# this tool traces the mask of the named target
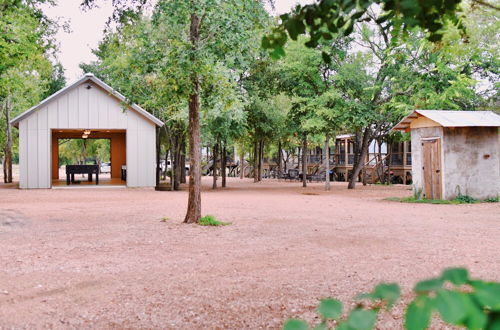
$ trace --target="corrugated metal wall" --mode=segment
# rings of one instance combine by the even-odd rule
[[[147,187],[155,185],[155,124],[148,120],[131,109],[125,111],[118,100],[94,84],[86,82],[54,99],[43,107],[37,110],[19,123],[20,188],[51,188],[51,129],[126,129],[127,157],[127,186],[134,187]],[[89,84],[92,88],[88,89]]]

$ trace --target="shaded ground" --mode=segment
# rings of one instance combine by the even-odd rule
[[[250,180],[230,179],[229,189],[203,193],[203,214],[213,214],[220,220],[233,222],[232,226],[212,228],[181,224],[187,202],[187,192],[158,192],[148,189],[0,190],[0,328],[168,328],[199,329],[279,328],[287,317],[301,317],[313,321],[318,298],[329,296],[338,297],[349,306],[356,293],[368,290],[381,281],[397,281],[402,285],[405,300],[412,298],[409,293],[415,281],[436,275],[446,266],[467,266],[473,276],[491,280],[500,280],[500,204],[448,205],[407,204],[385,201],[383,197],[411,195],[407,186],[361,186],[354,191],[348,191],[343,183],[335,183],[331,193],[324,193],[320,183],[303,190],[298,183],[269,181],[254,185]],[[379,328],[390,329],[402,327],[402,305],[383,315]],[[165,216],[172,220],[159,222]],[[208,188],[210,178],[204,181]]]

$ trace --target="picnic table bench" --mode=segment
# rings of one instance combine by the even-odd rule
[[[92,183],[94,173],[96,176],[96,185],[100,184],[99,183],[99,166],[97,165],[66,165],[66,182],[68,186],[71,183],[77,183],[75,180],[75,174],[88,174],[88,181]]]

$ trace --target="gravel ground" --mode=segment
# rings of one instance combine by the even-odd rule
[[[187,192],[156,192],[150,189],[101,189],[33,190],[0,189],[0,328],[107,328],[240,329],[279,328],[287,317],[300,317],[314,322],[318,299],[331,296],[339,298],[350,308],[355,294],[368,290],[381,281],[401,283],[404,301],[411,299],[411,289],[416,281],[439,274],[445,266],[466,266],[474,277],[500,281],[500,204],[454,205],[405,204],[382,200],[389,196],[407,196],[412,193],[404,186],[362,186],[349,192],[343,183],[335,183],[331,192],[323,192],[321,183],[302,189],[299,183],[269,181],[255,184],[248,180],[230,179],[228,189],[213,191],[208,190],[210,178],[204,178],[205,190],[203,197],[203,214],[213,214],[220,220],[232,222],[231,226],[212,228],[181,224],[187,202]],[[378,327],[382,329],[402,328],[402,303],[382,315]],[[161,223],[163,216],[171,219]]]

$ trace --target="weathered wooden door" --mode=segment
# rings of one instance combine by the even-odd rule
[[[441,165],[440,148],[440,141],[439,137],[434,139],[428,139],[422,140],[423,170],[424,194],[424,198],[429,199],[441,199],[442,197]]]

